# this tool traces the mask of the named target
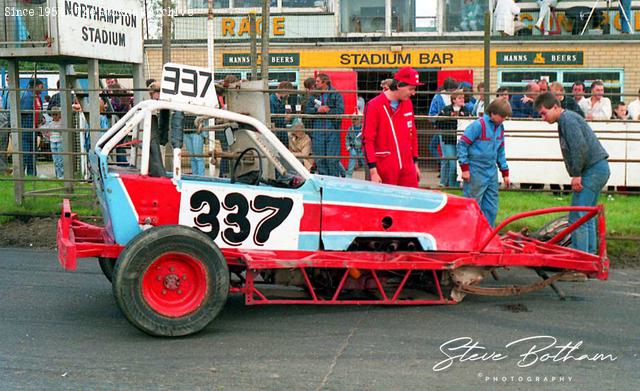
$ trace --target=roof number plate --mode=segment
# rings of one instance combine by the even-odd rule
[[[209,69],[173,63],[166,63],[163,69],[161,84],[160,100],[192,104],[218,108],[218,101],[213,80],[213,74]]]

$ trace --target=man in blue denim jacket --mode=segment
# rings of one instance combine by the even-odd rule
[[[314,156],[339,156],[341,151],[341,139],[339,131],[341,127],[342,120],[338,119],[322,118],[322,114],[335,115],[344,114],[344,103],[342,95],[336,92],[332,86],[329,76],[325,74],[317,74],[315,87],[320,97],[308,100],[305,112],[308,114],[320,114],[313,119],[311,128],[318,130],[311,133],[312,141],[312,149],[317,168],[317,173],[321,175],[340,176],[344,171],[338,158],[319,158]]]
[[[567,171],[572,178],[571,182],[573,193],[571,206],[596,206],[599,194],[611,175],[607,159],[609,156],[584,118],[572,111],[562,109],[560,102],[550,93],[546,93],[539,96],[535,102],[535,107],[539,112],[543,120],[549,123],[558,123],[558,131],[561,150]],[[591,253],[595,253],[597,249],[597,238],[595,220],[591,219],[572,233],[572,248]],[[586,212],[570,212],[569,217],[569,225],[578,220]]]

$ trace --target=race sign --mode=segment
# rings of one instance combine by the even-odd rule
[[[183,183],[181,194],[179,224],[196,228],[210,236],[220,248],[226,248],[284,250],[297,250],[300,223],[303,212],[302,195],[291,192],[247,189],[243,187],[211,186]]]
[[[213,72],[206,68],[196,67],[173,63],[166,63],[163,69],[161,84],[160,100],[193,104],[204,106],[208,106],[217,108],[219,106],[213,79]]]

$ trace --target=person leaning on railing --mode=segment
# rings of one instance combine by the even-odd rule
[[[280,141],[286,146],[288,145],[288,140],[287,131],[283,130],[291,120],[291,108],[288,102],[290,92],[275,92],[269,96],[270,110],[271,114],[286,115],[283,117],[274,117],[272,120],[273,124],[276,129],[274,132]],[[277,87],[278,90],[292,90],[293,86],[291,82],[287,81],[281,81]]]
[[[311,98],[307,103],[305,113],[317,115],[312,121],[311,129],[317,129],[312,134],[312,146],[317,168],[317,173],[321,175],[340,176],[344,169],[341,165],[339,159],[335,157],[340,155],[341,148],[340,127],[342,119],[324,118],[324,115],[337,115],[344,114],[344,103],[342,95],[333,89],[329,76],[325,74],[317,74],[315,88],[319,96],[316,98]],[[332,156],[328,159],[324,156]]]
[[[530,81],[525,88],[525,93],[522,95],[513,95],[510,101],[513,118],[537,118],[539,117],[538,113],[534,110],[533,103],[540,91],[540,87],[537,81]]]
[[[628,107],[629,115],[632,120],[640,120],[640,88],[638,91],[638,98],[637,98],[630,103],[629,103]]]
[[[630,119],[625,102],[620,101],[615,104],[613,108],[613,113],[611,119],[616,120],[626,120]]]
[[[44,123],[44,117],[42,114],[42,102],[40,95],[44,88],[44,83],[38,79],[31,79],[28,84],[28,89],[22,95],[20,99],[21,121],[23,149],[23,163],[25,167],[26,175],[35,176],[37,175],[35,154],[33,153],[36,148],[36,130],[40,125]]]
[[[585,118],[588,120],[606,120],[611,118],[612,114],[612,107],[610,99],[605,97],[604,96],[605,89],[604,84],[601,80],[595,80],[591,85],[591,97],[580,100],[579,105],[585,114]]]
[[[49,140],[52,154],[52,159],[54,163],[54,168],[55,174],[58,179],[62,179],[64,176],[64,167],[63,169],[64,156],[59,153],[63,153],[62,136],[60,131],[63,127],[63,123],[61,121],[61,108],[56,106],[52,108],[49,112],[53,120],[41,126],[41,130],[44,137]]]
[[[560,101],[562,109],[570,110],[577,113],[582,117],[584,117],[584,113],[575,100],[571,96],[566,96],[562,83],[556,81],[550,84],[550,92]]]
[[[441,147],[443,157],[440,174],[440,187],[459,187],[459,182],[457,181],[456,160],[456,151],[457,137],[456,132],[459,122],[455,119],[443,119],[436,122],[437,128],[444,131],[441,135],[442,140]],[[465,93],[461,90],[456,90],[451,95],[451,104],[443,108],[439,115],[443,117],[470,117],[471,115],[467,105],[465,105]]]

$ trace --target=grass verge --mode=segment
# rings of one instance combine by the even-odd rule
[[[56,196],[29,196],[25,197],[23,204],[18,206],[15,202],[14,191],[14,183],[10,177],[0,176],[0,224],[11,220],[15,217],[7,216],[5,214],[18,214],[55,216],[60,213],[62,204],[62,199],[66,197],[73,199],[73,211],[81,215],[96,215],[100,213],[95,204],[96,200],[92,186],[88,184],[76,184],[74,187],[74,192],[65,196],[66,190],[62,188],[63,184],[60,182],[24,182],[25,192],[40,191],[44,191],[56,194]]]

